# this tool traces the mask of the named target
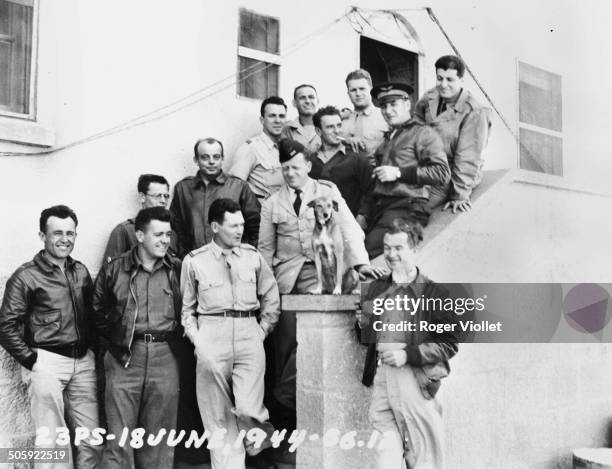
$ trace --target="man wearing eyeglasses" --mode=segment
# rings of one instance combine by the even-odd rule
[[[169,191],[169,184],[165,177],[153,174],[144,174],[139,177],[137,186],[139,200],[142,208],[160,207],[167,208],[170,196]],[[109,238],[104,255],[104,263],[108,263],[113,259],[118,257],[122,254],[137,246],[138,242],[135,232],[135,223],[134,218],[129,218],[116,226],[112,231]],[[168,251],[170,254],[177,255],[177,248],[176,235],[173,233]]]
[[[172,227],[177,235],[179,246],[179,257],[183,258],[187,253],[212,241],[213,233],[206,217],[212,203],[216,200],[222,198],[229,198],[239,203],[245,222],[242,242],[257,246],[260,218],[260,205],[256,197],[249,187],[248,183],[236,177],[228,175],[222,170],[224,155],[223,144],[215,138],[205,138],[197,141],[194,146],[194,163],[198,166],[198,171],[195,176],[189,176],[180,181],[175,185],[173,198],[170,208],[172,216]]]

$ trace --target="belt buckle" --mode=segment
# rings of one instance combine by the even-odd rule
[[[144,336],[144,342],[147,343],[152,343],[153,341],[153,335],[149,333],[145,333]]]

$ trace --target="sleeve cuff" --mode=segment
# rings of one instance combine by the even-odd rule
[[[403,349],[407,352],[407,360],[408,364],[416,366],[422,366],[423,363],[421,354],[417,345],[409,345]]]
[[[415,165],[416,166],[411,166],[403,168],[400,168],[400,171],[401,179],[406,182],[410,184],[417,184],[417,171],[418,167]]]
[[[28,369],[28,370],[32,370],[33,365],[34,365],[37,360],[37,354],[36,352],[32,352],[32,354],[22,361],[22,365]]]

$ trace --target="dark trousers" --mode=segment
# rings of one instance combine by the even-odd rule
[[[427,226],[431,211],[427,199],[399,198],[381,198],[378,202],[367,231],[365,242],[365,247],[371,260],[383,253],[383,238],[385,233],[395,219],[402,219],[408,222],[417,223],[424,227]]]
[[[136,428],[144,428],[147,434],[157,435],[162,428],[168,431],[176,428],[179,390],[179,370],[177,361],[167,342],[148,344],[140,340],[135,340],[132,345],[132,358],[128,367],[124,367],[107,351],[104,361],[106,380],[105,400],[108,432],[116,435],[116,439],[108,441],[103,453],[101,467],[108,469],[114,468],[129,469],[172,468],[175,449],[167,445],[167,432],[160,443],[154,446],[148,445],[145,437],[143,446],[138,449],[131,449],[129,436],[126,444],[122,447],[117,443],[125,426],[130,431]]]

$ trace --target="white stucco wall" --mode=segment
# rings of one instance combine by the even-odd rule
[[[228,153],[258,130],[258,102],[237,97],[232,75],[236,73],[238,8],[242,6],[280,18],[282,51],[344,13],[349,2],[316,0],[310,2],[181,0],[172,3],[155,0],[39,0],[38,119],[54,129],[58,146],[109,128],[225,79],[210,90],[220,92],[176,113],[128,131],[47,156],[0,157],[0,175],[4,192],[0,199],[0,212],[6,218],[0,253],[0,291],[15,268],[39,250],[37,219],[42,208],[62,202],[75,209],[81,222],[74,256],[96,271],[109,232],[116,223],[134,214],[138,207],[135,184],[138,175],[145,172],[163,173],[172,183],[195,171],[190,157],[194,140],[211,134],[225,141]],[[563,75],[564,179],[584,181],[592,186],[605,185],[611,176],[608,138],[612,120],[605,97],[609,95],[612,64],[607,58],[611,43],[607,29],[612,8],[606,0],[583,3],[568,0],[535,2],[531,1],[435,0],[430,5],[503,114],[515,126],[517,111],[516,59]],[[608,254],[584,248],[610,239],[609,202],[573,194],[516,186],[478,219],[477,226],[448,237],[423,260],[430,275],[442,281],[462,274],[461,280],[534,281],[609,281]],[[343,82],[346,73],[359,65],[358,35],[343,21],[282,60],[280,94],[289,102],[296,83],[311,82],[317,86],[322,104],[348,105]],[[579,395],[588,399],[611,383],[581,365],[590,359],[608,370],[611,360],[608,348],[557,347],[551,353],[572,366],[559,374],[560,383],[582,381],[595,378],[595,385]],[[452,52],[425,12],[406,11],[406,16],[417,30],[425,50],[424,82],[428,87],[434,84],[433,62],[439,55]],[[0,404],[0,412],[11,415],[3,431],[27,432],[28,421],[14,399],[23,399],[23,388],[14,388],[19,379],[11,362],[4,362],[0,385],[7,390]],[[516,144],[496,117],[487,155],[487,168],[516,167]],[[447,388],[458,386],[471,389],[467,380],[479,352],[467,350],[458,361]],[[350,2],[366,8],[415,8],[423,5],[417,2],[364,0]],[[509,415],[519,410],[511,403],[514,379],[509,373],[502,383],[509,389],[503,397],[492,397]],[[34,151],[38,148],[0,142],[0,151]],[[519,237],[530,243],[519,255],[512,248]],[[534,208],[531,197],[544,198],[545,204]],[[450,413],[449,418],[456,423],[464,417]],[[530,365],[529,354],[516,365]],[[570,220],[553,214],[574,213]],[[482,371],[484,389],[490,387]],[[508,353],[500,348],[493,357]],[[475,91],[474,83],[468,79],[467,86]],[[478,434],[488,428],[482,422]],[[483,250],[496,256],[483,257]],[[508,362],[499,361],[498,371]],[[549,407],[552,416],[554,399]]]

